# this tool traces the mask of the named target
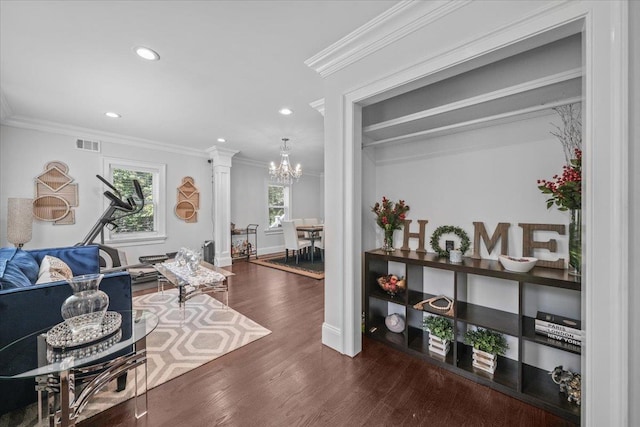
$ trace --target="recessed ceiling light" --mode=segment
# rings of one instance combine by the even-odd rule
[[[104,114],[108,117],[113,118],[120,118],[121,116],[120,114],[113,112],[107,112]]]
[[[226,139],[224,138],[218,138],[217,141],[221,143],[227,142],[226,141]]]
[[[151,49],[146,47],[139,46],[134,48],[134,52],[140,57],[146,60],[152,61],[156,61],[160,59],[160,57],[158,53]]]
[[[279,110],[279,113],[283,115],[290,115],[294,112],[290,109],[285,107]]]

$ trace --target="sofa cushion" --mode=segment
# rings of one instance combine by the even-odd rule
[[[7,247],[0,249],[0,286],[4,289],[8,289],[20,287],[29,286],[35,283],[38,277],[39,267],[37,262],[31,254],[20,249]]]
[[[23,272],[14,264],[13,264],[8,260],[0,260],[0,290],[10,289],[31,286],[32,284]]]
[[[69,267],[65,262],[54,256],[46,255],[43,259],[41,263],[38,277],[36,284],[46,283],[64,280],[70,280],[74,275]]]
[[[97,245],[81,246],[40,249],[30,250],[29,252],[35,259],[39,265],[46,255],[53,256],[62,260],[70,267],[74,275],[79,275],[96,273],[100,273],[99,253]]]

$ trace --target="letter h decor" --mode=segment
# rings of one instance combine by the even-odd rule
[[[402,251],[410,251],[410,248],[408,244],[410,238],[418,238],[418,246],[416,250],[417,253],[426,253],[425,244],[425,235],[426,225],[428,222],[428,220],[417,220],[419,224],[419,233],[414,233],[409,231],[410,223],[411,225],[412,220],[404,220],[404,227],[403,246],[399,249]]]

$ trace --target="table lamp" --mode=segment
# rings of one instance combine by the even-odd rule
[[[8,198],[8,204],[7,227],[7,240],[11,243],[20,248],[26,243],[30,241],[32,237],[33,203],[32,199],[26,198]]]

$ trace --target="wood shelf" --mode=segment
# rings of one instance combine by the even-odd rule
[[[385,252],[379,249],[366,252],[372,257],[384,261],[394,261],[402,263],[418,265],[470,274],[516,281],[580,291],[581,287],[580,277],[570,275],[567,270],[535,267],[527,273],[510,272],[504,269],[498,260],[482,259],[476,259],[464,257],[462,263],[451,263],[448,259],[439,257],[436,253],[418,253],[414,251],[402,251],[398,249],[390,253]]]
[[[385,144],[421,141],[441,135],[519,120],[551,113],[551,108],[582,101],[582,84],[581,39],[575,34],[533,49],[453,75],[447,76],[426,85],[367,106],[363,110],[363,134],[366,138],[365,147]],[[533,62],[541,66],[532,67]]]
[[[548,372],[524,363],[522,366],[524,382],[523,380],[522,392],[536,404],[551,412],[561,416],[577,424],[580,424],[580,406],[567,401],[567,396],[559,392],[559,387],[552,381]]]
[[[512,336],[519,336],[519,318],[517,314],[511,313],[461,301],[457,301],[456,306],[457,306],[456,315],[457,320],[477,326],[492,330]]]
[[[379,250],[365,251],[363,280],[365,311],[365,335],[470,379],[547,410],[579,424],[579,407],[559,397],[559,388],[545,371],[523,363],[524,342],[531,342],[549,347],[557,351],[580,354],[580,348],[535,334],[535,319],[523,314],[524,283],[573,290],[578,298],[581,287],[580,278],[569,275],[565,270],[535,267],[528,273],[515,273],[504,270],[497,260],[463,258],[463,263],[452,263],[432,253],[420,254],[413,251],[396,251],[389,253]],[[472,348],[461,342],[456,343],[445,357],[428,352],[429,333],[422,330],[421,323],[425,313],[446,317],[453,320],[456,334],[459,340],[468,325],[490,329],[516,338],[518,342],[515,359],[499,356],[497,369],[494,375],[472,367]],[[518,294],[517,301],[513,301],[515,313],[460,300],[459,295],[467,296],[468,276],[475,276],[513,281]],[[454,295],[447,295],[454,300],[455,310],[451,316],[427,306],[422,310],[415,309],[412,305],[437,295],[421,291],[428,276],[423,271],[429,268],[452,271],[451,280]],[[390,262],[404,264],[408,290],[391,297],[377,285],[377,278],[388,273]],[[393,312],[403,312],[407,323],[404,332],[400,334],[390,332],[385,325],[385,317]],[[437,283],[437,287],[443,287],[446,283]],[[543,308],[533,306],[534,311]],[[509,282],[505,282],[506,287],[511,287]],[[481,280],[477,285],[483,285]]]

